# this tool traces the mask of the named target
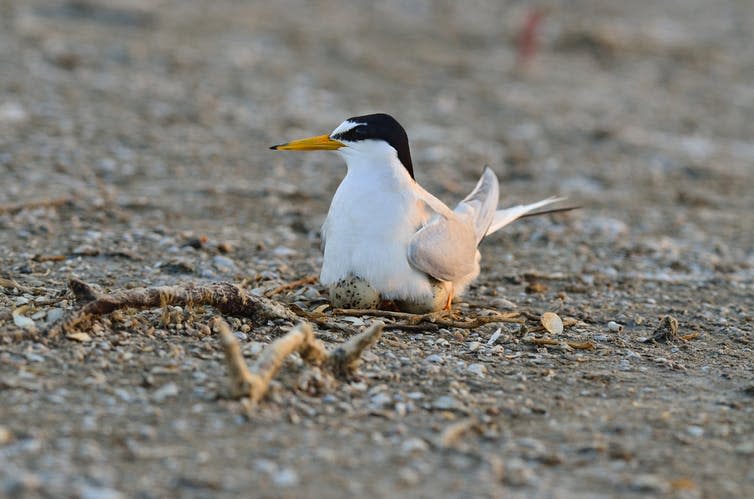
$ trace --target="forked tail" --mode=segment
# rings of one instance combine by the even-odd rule
[[[507,225],[523,217],[532,215],[558,212],[563,211],[569,211],[575,208],[572,207],[561,210],[551,210],[541,213],[531,213],[536,210],[543,207],[565,200],[567,198],[557,197],[553,197],[530,204],[524,205],[519,205],[496,211],[493,216],[492,221],[484,235],[489,235],[497,231]]]

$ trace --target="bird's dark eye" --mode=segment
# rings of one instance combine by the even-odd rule
[[[365,136],[367,132],[366,131],[366,127],[364,126],[358,126],[350,130],[357,136]]]

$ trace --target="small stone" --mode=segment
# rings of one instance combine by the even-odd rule
[[[228,241],[225,241],[218,243],[217,247],[220,252],[224,254],[230,253],[234,251],[234,248],[232,243]]]
[[[12,317],[15,325],[20,328],[29,330],[35,328],[35,324],[33,320],[26,316],[22,315],[21,311],[18,309],[12,312]]]
[[[28,118],[28,114],[24,108],[20,103],[13,101],[8,101],[0,104],[0,122],[4,122],[10,124],[19,124],[25,122]]]
[[[7,427],[0,425],[0,445],[4,445],[10,441],[12,437],[12,433],[11,432]]]
[[[471,343],[470,341],[468,348],[469,348],[469,352],[476,352],[481,347],[481,343],[478,341],[472,341]]]
[[[429,448],[428,444],[420,438],[411,438],[404,441],[401,445],[401,452],[404,454],[416,454],[426,452]]]
[[[39,320],[45,317],[47,313],[48,312],[44,310],[40,310],[31,315],[31,319],[34,320]]]
[[[91,486],[87,485],[80,489],[78,497],[81,499],[125,499],[126,496],[122,493],[114,489],[103,487]]]
[[[607,325],[608,329],[612,332],[621,332],[623,329],[623,325],[620,324],[614,321],[609,321]]]
[[[243,332],[239,331],[236,331],[233,333],[236,338],[241,341],[247,341],[248,337],[248,335]]]
[[[162,386],[158,389],[152,394],[152,399],[156,402],[161,402],[170,397],[173,397],[179,394],[179,388],[174,382],[169,382]]]
[[[467,372],[468,371],[480,377],[484,377],[487,371],[487,367],[485,365],[478,363],[472,363],[474,364],[470,364],[467,368]]]
[[[521,487],[533,484],[535,482],[536,476],[534,472],[522,459],[516,458],[512,458],[507,461],[504,466],[503,479],[506,484],[516,487]]]
[[[750,440],[741,443],[735,447],[735,452],[739,454],[744,455],[754,456],[754,440]]]
[[[630,489],[636,492],[642,493],[665,494],[669,492],[671,488],[668,482],[657,476],[649,474],[643,474],[634,477],[628,485]]]
[[[272,252],[275,256],[293,256],[297,254],[296,250],[294,250],[290,248],[289,248],[281,246],[274,248]]]
[[[402,467],[398,473],[400,480],[403,484],[410,486],[414,486],[419,483],[421,478],[418,473],[414,470],[410,468],[406,467]]]
[[[377,409],[384,408],[392,403],[392,398],[388,393],[381,392],[371,397],[370,402],[370,406]]]
[[[212,263],[214,267],[220,271],[225,272],[231,272],[236,270],[236,266],[235,262],[231,259],[225,256],[221,255],[217,255],[212,258]]]
[[[691,425],[686,428],[686,433],[693,437],[698,438],[702,437],[704,435],[705,431],[702,427],[694,425]]]
[[[494,308],[498,310],[513,310],[517,308],[516,304],[506,299],[502,298],[495,298],[490,301],[490,305]]]
[[[443,362],[443,358],[441,355],[437,354],[433,354],[428,356],[424,359],[425,362],[434,363],[441,363]]]
[[[462,408],[462,404],[454,398],[450,396],[442,396],[432,401],[432,408],[439,410],[457,410]]]
[[[288,487],[296,485],[299,483],[299,478],[297,473],[293,469],[289,468],[282,468],[272,474],[272,478],[273,484],[279,487]]]

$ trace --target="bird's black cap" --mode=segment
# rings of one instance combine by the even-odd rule
[[[399,159],[412,178],[414,178],[413,167],[410,152],[408,138],[405,129],[390,115],[383,113],[378,113],[352,117],[347,120],[358,125],[341,133],[333,135],[332,139],[354,142],[365,140],[384,140],[396,150]]]

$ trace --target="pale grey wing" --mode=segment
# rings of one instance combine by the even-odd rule
[[[409,243],[407,256],[410,265],[416,269],[442,281],[454,281],[468,275],[475,270],[477,245],[476,236],[473,226],[456,218],[448,219],[438,216],[415,233]]]
[[[474,189],[468,196],[457,205],[454,211],[460,218],[471,222],[474,226],[474,232],[477,244],[481,241],[486,234],[495,215],[499,197],[499,182],[495,174],[489,167],[485,167],[481,177]]]

